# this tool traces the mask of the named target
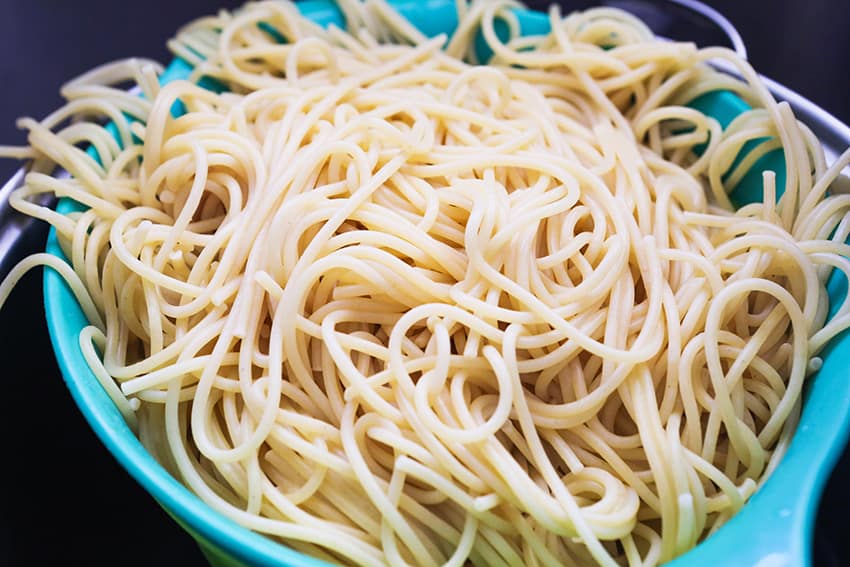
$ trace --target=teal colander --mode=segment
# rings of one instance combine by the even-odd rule
[[[850,428],[850,336],[846,332],[835,338],[823,353],[823,368],[808,381],[799,427],[782,462],[742,510],[714,534],[690,552],[668,564],[672,567],[756,566],[761,567],[810,566],[812,535],[821,491],[846,442]],[[43,276],[46,314],[51,341],[62,373],[73,399],[100,440],[132,477],[194,538],[213,566],[253,565],[318,567],[328,564],[304,555],[245,528],[211,509],[160,466],[134,435],[87,366],[79,348],[78,335],[88,321],[61,276],[48,269]],[[391,4],[428,36],[451,32],[457,25],[454,0],[391,0]],[[776,96],[790,101],[796,112],[820,136],[839,150],[850,144],[850,130],[816,106],[771,81],[769,85]],[[759,198],[762,169],[772,169],[782,176],[785,163],[780,149],[761,158],[751,173],[742,180],[732,196],[738,204]],[[723,126],[749,107],[731,92],[713,92],[690,104],[717,118]],[[302,13],[319,24],[345,26],[342,13],[331,0],[308,0],[297,3]],[[546,14],[529,10],[516,10],[523,34],[540,34],[550,30]],[[163,83],[188,76],[191,69],[186,62],[175,58],[161,78]],[[846,282],[837,277],[829,283],[830,299],[834,306],[845,296]],[[49,253],[63,257],[53,229],[46,248]],[[63,199],[58,205],[59,211],[67,211],[75,205]],[[487,46],[479,41],[478,55],[486,58]]]

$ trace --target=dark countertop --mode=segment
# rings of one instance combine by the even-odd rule
[[[105,450],[75,407],[60,377],[46,333],[41,300],[41,272],[29,273],[0,312],[0,352],[8,365],[0,378],[4,383],[0,427],[3,450],[0,507],[0,565],[86,564],[149,565],[207,565],[193,542],[126,473]],[[25,114],[40,118],[60,104],[58,89],[62,82],[99,63],[128,56],[143,56],[166,62],[170,59],[164,43],[182,23],[219,8],[233,8],[240,2],[188,0],[126,4],[114,1],[4,0],[0,28],[0,144],[20,144],[25,138],[14,127],[14,119]],[[726,15],[742,34],[755,69],[805,96],[846,123],[850,123],[850,7],[845,0],[715,0],[708,3]],[[839,464],[825,492],[815,532],[815,566],[850,565],[846,512],[850,507],[850,451]],[[18,168],[17,163],[0,160],[0,185]],[[20,255],[38,250],[45,232],[30,244],[15,251]]]

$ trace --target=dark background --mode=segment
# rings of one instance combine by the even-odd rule
[[[73,403],[59,375],[47,337],[41,303],[41,272],[33,272],[17,287],[0,313],[0,354],[5,362],[0,393],[0,565],[86,564],[145,565],[206,565],[192,540],[148,497],[102,447]],[[233,1],[173,0],[126,4],[113,0],[46,1],[0,0],[0,144],[24,144],[24,135],[13,126],[19,115],[41,118],[62,103],[57,92],[62,83],[97,64],[129,56],[149,57],[165,63],[171,58],[164,45],[180,25],[196,17],[240,4]],[[715,0],[708,3],[721,12],[740,30],[755,69],[805,96],[846,123],[850,123],[850,5],[847,0]],[[825,491],[815,532],[815,566],[850,565],[846,512],[850,507],[850,458],[846,453]],[[20,255],[42,247],[43,232],[14,251]],[[0,185],[20,166],[0,159]],[[587,3],[563,3],[568,7]]]

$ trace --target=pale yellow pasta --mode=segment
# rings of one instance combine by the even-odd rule
[[[23,186],[10,198],[13,206],[54,226],[69,263],[44,254],[27,259],[0,287],[3,299],[24,271],[43,263],[67,278],[91,322],[79,340],[90,366],[152,454],[211,507],[241,524],[318,558],[356,565],[658,565],[686,553],[741,509],[781,458],[795,427],[804,380],[820,367],[819,350],[850,323],[850,303],[827,322],[826,280],[835,268],[849,274],[850,198],[831,188],[850,156],[828,165],[815,138],[732,51],[657,40],[643,23],[619,9],[549,14],[552,34],[522,39],[509,1],[458,2],[459,30],[451,37],[427,38],[383,1],[339,2],[350,29],[323,29],[301,17],[292,2],[260,2],[191,22],[168,45],[196,68],[189,80],[158,85],[159,66],[137,59],[110,64],[66,85],[67,106],[42,122],[24,119],[30,147],[1,149],[5,155],[33,160]],[[778,188],[776,172],[764,173],[764,199],[734,211],[729,194],[759,157],[777,147],[786,153],[785,185]],[[732,89],[755,106],[727,127],[685,104],[700,94],[720,88]],[[85,211],[61,214],[33,202],[42,193],[76,200]],[[475,65],[473,39],[480,28],[495,55],[487,66]],[[220,81],[221,94],[194,85],[202,76]],[[735,160],[745,143],[768,140],[737,164]],[[709,65],[719,59],[744,79],[733,79]],[[90,118],[92,114],[117,123],[116,136]],[[506,22],[513,38],[500,41],[494,20]],[[140,85],[141,95],[114,87],[128,79]]]

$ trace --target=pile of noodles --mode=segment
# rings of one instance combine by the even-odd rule
[[[564,16],[551,9],[551,35],[522,38],[509,1],[458,2],[459,27],[451,37],[426,38],[382,1],[341,2],[349,30],[320,28],[302,17],[292,2],[259,2],[191,22],[168,46],[195,68],[190,79],[159,85],[160,65],[140,59],[109,63],[63,86],[67,104],[42,121],[21,119],[30,146],[0,152],[33,161],[24,183],[10,198],[14,208],[53,225],[68,259],[38,254],[22,262],[0,288],[0,298],[34,265],[56,268],[68,280],[91,322],[79,339],[91,368],[152,454],[214,510],[311,556],[356,565],[657,565],[686,552],[738,512],[780,459],[797,422],[803,380],[819,367],[818,351],[849,323],[850,305],[840,305],[830,320],[825,284],[834,267],[847,274],[850,197],[831,187],[850,154],[828,167],[819,143],[785,103],[777,104],[751,67],[730,51],[656,39],[644,24],[620,10],[596,9]],[[778,148],[784,152],[786,171],[764,173],[764,200],[734,210],[728,195],[760,156]],[[732,91],[754,106],[726,127],[685,104],[718,88]],[[474,37],[480,28],[494,55],[487,65],[476,65]],[[36,203],[46,193],[78,203],[60,213]],[[494,33],[497,18],[512,31],[505,43]],[[713,70],[712,61],[734,68],[741,79]]]

